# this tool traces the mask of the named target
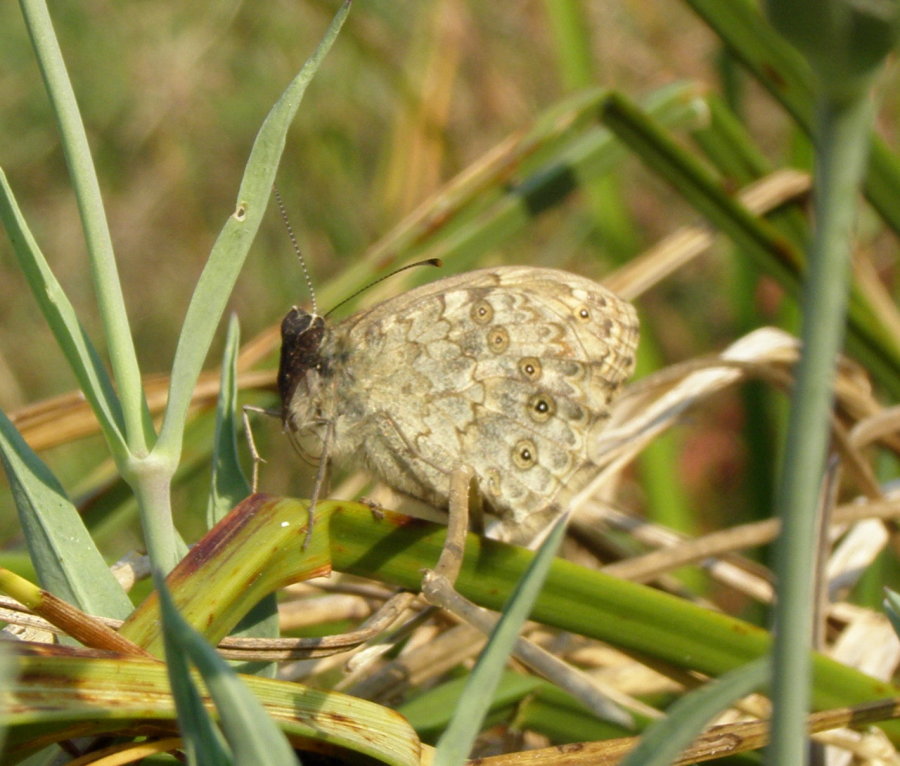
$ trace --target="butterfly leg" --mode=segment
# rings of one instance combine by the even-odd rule
[[[280,418],[280,413],[276,411],[258,407],[253,405],[243,405],[242,410],[242,419],[250,453],[252,460],[252,469],[251,492],[255,494],[258,488],[259,465],[266,462],[260,455],[256,447],[249,416],[250,412],[266,414],[264,415]]]
[[[434,571],[439,575],[444,577],[451,583],[455,582],[461,568],[469,522],[469,503],[473,472],[469,466],[456,468],[451,475],[448,508],[448,528],[444,545]]]
[[[432,572],[451,588],[461,568],[469,519],[470,489],[474,472],[466,466],[453,471],[450,479],[447,535],[437,563]],[[355,678],[371,663],[390,649],[412,625],[408,624],[381,640],[377,640],[364,651],[348,660],[348,668]],[[418,596],[406,591],[399,591],[369,620],[385,622],[385,629],[405,615],[407,609],[412,608]],[[412,619],[411,623],[416,623],[424,618],[435,606],[431,606]],[[352,683],[353,677],[345,682]],[[386,618],[381,620],[382,613]]]
[[[322,444],[322,451],[308,507],[308,526],[302,549],[306,549],[310,541],[315,519],[315,511],[322,489],[326,482],[329,463],[328,457],[333,442],[334,434],[334,419],[326,420],[326,426]]]

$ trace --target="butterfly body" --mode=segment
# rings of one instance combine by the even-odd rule
[[[447,505],[450,476],[460,466],[472,469],[478,489],[500,521],[500,537],[524,541],[565,508],[566,499],[585,486],[593,472],[591,446],[609,414],[609,403],[633,368],[638,331],[634,309],[605,288],[585,278],[562,271],[510,265],[440,279],[358,313],[329,328],[322,318],[295,308],[285,316],[279,381],[284,425],[302,452],[313,453],[331,428],[329,459],[359,465],[397,490],[441,508]]]

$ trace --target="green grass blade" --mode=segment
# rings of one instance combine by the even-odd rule
[[[613,94],[605,105],[604,116],[606,124],[646,163],[672,185],[682,197],[713,223],[721,228],[735,243],[758,261],[762,267],[786,286],[795,288],[803,260],[801,252],[786,240],[767,222],[754,216],[721,188],[717,179],[696,157],[678,146],[675,140],[652,117],[621,94]]]
[[[467,681],[466,686],[454,715],[438,742],[434,760],[435,766],[455,766],[466,761],[481,727],[522,626],[527,619],[539,594],[565,533],[567,517],[560,517],[553,526],[522,578],[517,584],[500,618]]]
[[[216,706],[222,731],[238,764],[263,763],[279,766],[296,766],[297,760],[289,743],[259,702],[226,663],[196,630],[191,628],[178,613],[163,578],[157,574],[154,578],[160,598],[166,648],[166,657],[183,736],[192,738],[194,753],[198,763],[229,764],[232,760],[227,757],[195,687],[177,674],[186,672],[187,658],[197,667]]]
[[[232,507],[250,494],[250,487],[240,466],[237,441],[237,358],[240,347],[239,321],[233,314],[229,322],[225,350],[223,354],[221,383],[217,406],[215,440],[212,460],[213,466],[210,493],[207,509],[207,524],[210,528],[220,521]],[[257,603],[239,622],[232,634],[236,636],[260,638],[275,638],[280,635],[276,594],[270,594]],[[275,677],[277,667],[276,663],[260,662],[251,662],[236,668],[237,672]]]
[[[272,498],[258,494],[244,501],[193,547],[191,552],[169,576],[167,581],[180,614],[211,643],[216,643],[229,633],[254,604],[284,585],[330,572],[330,525],[323,520],[328,518],[328,504],[322,521],[316,524],[306,547],[307,512],[296,504],[272,504]],[[163,649],[156,596],[152,593],[125,621],[119,632],[155,655]]]
[[[766,654],[772,646],[768,632],[737,619],[706,609],[654,589],[618,579],[556,559],[530,618],[653,657],[671,664],[718,676]],[[443,539],[443,531],[422,523],[401,529],[390,523],[391,514],[371,525],[348,504],[335,504],[330,520],[332,538],[341,542],[332,550],[335,570],[372,577],[404,587],[419,588],[421,567],[437,560]],[[533,555],[524,550],[469,536],[463,569],[456,583],[456,591],[486,608],[499,610]],[[815,680],[814,697],[817,709],[842,706],[895,694],[878,681],[821,655],[814,655]],[[881,726],[895,738],[900,738],[900,723],[890,721]],[[365,514],[365,506],[359,506],[359,514]]]
[[[233,315],[229,321],[224,353],[223,353],[220,391],[217,403],[215,436],[212,459],[212,476],[207,511],[207,525],[209,529],[220,521],[229,510],[250,493],[250,486],[241,468],[238,453],[236,416],[237,408],[237,356],[240,349],[240,332],[238,318]]]
[[[165,626],[165,645],[166,667],[181,734],[184,740],[188,763],[215,766],[230,766],[233,762],[209,713],[204,706],[195,678],[191,675],[188,660],[189,651],[186,645],[190,638],[186,633],[184,622],[180,620],[162,578],[154,577],[161,595],[161,617]]]
[[[193,294],[180,335],[172,368],[168,403],[155,453],[175,463],[179,454],[185,419],[193,389],[234,284],[264,215],[286,139],[286,135],[308,85],[334,41],[349,11],[349,4],[344,4],[335,16],[316,51],[288,86],[267,116],[256,137],[239,190],[235,209],[218,236]]]
[[[0,693],[0,721],[8,724],[6,751],[2,754],[4,763],[14,763],[50,744],[75,737],[109,734],[127,737],[145,736],[150,726],[155,731],[172,731],[176,716],[168,675],[163,662],[82,655],[46,646],[37,653],[19,648],[16,653],[13,681]],[[409,724],[397,713],[374,703],[335,692],[328,692],[295,683],[243,676],[241,680],[297,745],[316,739],[351,760],[357,752],[373,761],[398,766],[422,766],[422,746]],[[249,763],[268,763],[266,759]]]
[[[81,389],[94,411],[112,453],[118,462],[124,462],[128,454],[123,431],[124,421],[119,400],[99,355],[84,331],[72,306],[50,268],[21,213],[5,174],[0,169],[0,216],[21,269],[48,325],[75,375]]]
[[[349,9],[346,5],[338,12],[317,49],[269,112],[258,133],[244,172],[235,208],[216,240],[193,293],[180,333],[170,376],[168,398],[159,437],[150,455],[128,467],[135,480],[133,486],[137,495],[148,553],[157,566],[168,572],[176,565],[182,553],[172,517],[171,502],[171,482],[181,456],[187,412],[198,377],[235,282],[263,217],[285,142],[286,134],[306,88],[337,35]]]
[[[900,637],[900,594],[890,589],[885,589],[884,610],[892,625],[895,632]]]
[[[124,619],[132,610],[132,604],[98,551],[77,510],[68,499],[62,487],[49,469],[30,448],[6,416],[0,411],[0,454],[15,501],[24,537],[40,584],[56,596],[94,615]]]
[[[201,540],[168,579],[181,614],[213,643],[222,638],[262,595],[284,585],[335,569],[411,589],[420,589],[423,567],[434,567],[442,548],[447,528],[387,511],[377,520],[366,505],[325,500],[317,507],[317,521],[306,552],[298,544],[305,534],[306,503],[257,495],[241,503],[211,535]],[[772,639],[765,630],[665,593],[560,560],[555,560],[531,615],[532,619],[715,677],[768,653]],[[534,555],[526,550],[469,535],[464,562],[454,587],[461,595],[489,609],[501,610]],[[900,691],[818,654],[814,657],[816,707],[834,707],[881,698]],[[157,610],[153,596],[139,606],[121,629],[122,634],[155,654],[160,642]],[[900,724],[888,721],[882,726],[900,741]]]
[[[809,756],[806,732],[806,716],[810,705],[812,668],[809,650],[813,643],[817,546],[809,544],[818,537],[833,400],[833,382],[843,337],[850,292],[853,233],[857,211],[857,192],[864,175],[875,112],[870,86],[879,64],[896,43],[900,26],[900,7],[895,2],[855,6],[842,0],[825,0],[812,5],[806,0],[787,0],[767,6],[773,23],[805,54],[815,72],[817,106],[813,131],[815,148],[815,226],[802,304],[802,352],[792,393],[786,446],[776,506],[783,526],[776,544],[776,580],[778,584],[772,675],[773,729],[768,761],[774,764],[805,764]]]
[[[725,674],[720,678],[680,698],[669,710],[666,718],[652,725],[641,737],[639,743],[621,762],[621,766],[666,766],[676,760],[678,755],[698,736],[709,721],[737,700],[765,685],[769,674],[769,658],[762,658]]]
[[[140,371],[130,329],[112,244],[97,177],[76,99],[46,5],[42,0],[21,0],[20,5],[57,122],[62,146],[81,218],[98,307],[107,341],[109,356],[121,402],[129,451],[135,454],[145,454],[153,438],[153,428],[144,396]]]
[[[770,222],[753,215],[730,194],[698,159],[677,145],[676,141],[651,117],[621,95],[613,94],[606,103],[605,116],[607,124],[653,169],[669,182],[687,201],[731,238],[762,270],[775,278],[797,296],[800,291],[801,275],[805,269],[805,255],[792,240],[779,232]],[[900,346],[889,330],[873,321],[874,314],[868,311],[862,297],[855,293],[849,317],[850,327],[849,341],[854,352],[868,365],[879,382],[895,394],[900,394]]]
[[[444,731],[454,713],[459,707],[469,676],[451,679],[430,688],[399,705],[397,709],[426,741],[432,741]],[[520,703],[524,698],[549,685],[546,681],[531,675],[526,675],[506,669],[497,688],[490,701],[490,712],[504,710]]]
[[[783,524],[776,548],[776,575],[779,586],[775,618],[777,624],[772,687],[773,710],[772,763],[803,764],[806,756],[805,717],[809,705],[810,649],[813,629],[815,553],[819,517],[818,510],[823,483],[833,398],[832,382],[843,335],[850,276],[851,231],[856,208],[854,190],[862,173],[873,112],[866,96],[852,103],[831,104],[822,110],[822,129],[817,150],[816,227],[803,303],[802,354],[791,399],[785,457],[776,505]]]
[[[807,133],[811,133],[815,108],[815,100],[810,69],[802,58],[766,21],[759,11],[758,4],[747,0],[686,0],[687,4],[716,32],[729,49],[789,112]],[[900,232],[900,205],[896,204],[900,196],[900,157],[888,147],[880,137],[874,135],[864,185],[866,196],[888,225],[896,232]]]
[[[719,171],[725,183],[743,187],[772,173],[775,169],[754,142],[745,126],[723,100],[711,93],[707,99],[709,114],[708,124],[692,132],[692,137]],[[799,247],[805,246],[809,238],[809,226],[803,205],[799,202],[786,209],[775,211],[769,216],[778,230],[787,236]]]

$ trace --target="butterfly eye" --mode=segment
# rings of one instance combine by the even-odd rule
[[[509,336],[507,331],[501,327],[494,327],[488,332],[487,337],[488,346],[490,350],[496,353],[503,353],[509,347]]]
[[[533,382],[539,380],[542,374],[542,369],[540,361],[535,357],[523,357],[518,364],[519,370],[524,377],[529,381]]]
[[[528,401],[528,413],[532,420],[539,423],[547,422],[556,412],[556,404],[554,399],[545,393],[538,393],[531,396]]]
[[[494,314],[493,308],[488,301],[484,299],[479,299],[471,308],[470,315],[473,321],[479,324],[488,324],[493,320]]]
[[[514,447],[512,453],[512,458],[515,466],[522,470],[526,470],[534,466],[537,461],[537,450],[535,445],[530,439],[521,439]]]

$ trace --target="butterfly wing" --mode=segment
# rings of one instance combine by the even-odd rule
[[[638,332],[634,308],[598,284],[567,272],[529,267],[507,267],[471,272],[425,285],[348,319],[334,330],[339,346],[335,356],[347,360],[341,376],[341,404],[335,439],[340,452],[351,452],[392,487],[440,506],[446,503],[450,473],[463,464],[473,469],[479,488],[500,519],[504,536],[517,540],[538,521],[561,511],[566,498],[581,489],[590,477],[590,444],[608,417],[609,403],[633,369]]]

